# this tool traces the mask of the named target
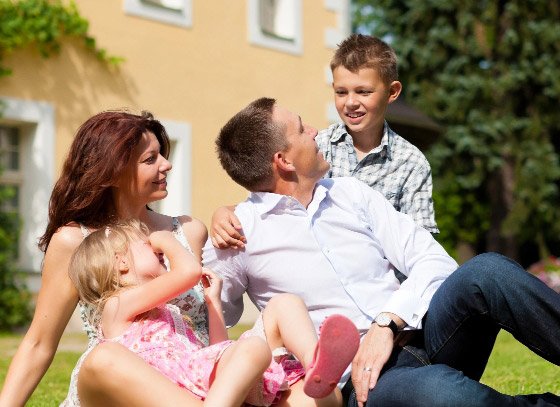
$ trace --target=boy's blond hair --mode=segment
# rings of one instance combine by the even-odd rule
[[[392,82],[398,80],[397,59],[396,55],[391,47],[379,38],[367,35],[357,34],[353,34],[341,43],[340,43],[331,61],[330,67],[332,71],[341,66],[354,73],[363,68],[371,68],[377,71],[384,83],[388,85]]]
[[[111,297],[130,285],[121,280],[116,255],[127,255],[131,241],[146,240],[149,232],[147,226],[138,220],[128,220],[114,224],[109,227],[99,229],[85,238],[72,255],[69,266],[69,276],[77,290],[82,301],[95,307],[98,313],[102,310],[104,303]]]

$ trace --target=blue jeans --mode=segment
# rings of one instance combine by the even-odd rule
[[[368,395],[367,407],[449,407],[560,406],[560,397],[551,394],[508,396],[478,382],[483,373],[499,330],[504,329],[511,333],[516,339],[542,357],[560,366],[560,296],[509,258],[493,253],[478,256],[461,266],[443,283],[434,296],[424,320],[424,329],[416,342],[404,348],[395,349],[376,386]],[[350,383],[345,389],[350,407],[358,406]]]

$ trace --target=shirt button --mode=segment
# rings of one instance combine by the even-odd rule
[[[418,318],[419,317],[415,314],[413,314],[412,319],[413,322],[417,322],[416,321]]]
[[[328,248],[325,249],[327,253],[330,253],[330,248],[326,247]]]

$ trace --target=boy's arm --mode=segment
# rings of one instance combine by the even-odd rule
[[[237,217],[234,212],[236,206],[224,206],[217,209],[212,216],[210,231],[210,236],[213,246],[219,249],[233,248],[237,250],[244,247],[246,240],[245,236],[241,233],[242,227]]]
[[[419,164],[405,186],[403,186],[403,195],[400,204],[400,211],[409,215],[414,219],[415,223],[433,234],[439,233],[435,217],[432,195],[432,175],[430,165],[426,162]]]

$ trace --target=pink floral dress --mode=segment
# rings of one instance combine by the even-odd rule
[[[67,396],[60,405],[60,407],[80,407],[80,402],[77,387],[79,372],[83,361],[89,353],[98,343],[98,337],[97,337],[100,314],[97,313],[97,309],[90,305],[86,304],[80,300],[78,304],[83,325],[83,330],[87,333],[89,340],[87,349],[81,356],[72,372],[69,389]],[[208,334],[207,311],[203,292],[204,288],[200,282],[196,286],[168,302],[179,307],[181,313],[186,315],[193,321],[196,326],[196,334],[198,339],[204,344],[208,344]],[[172,233],[179,242],[192,253],[190,246],[181,226],[178,218],[174,216]],[[84,238],[90,234],[89,230],[82,225],[80,225]],[[169,269],[169,263],[166,257],[165,262]]]
[[[209,346],[204,346],[197,337],[190,326],[190,322],[183,317],[176,306],[169,304],[164,304],[153,310],[144,318],[137,318],[123,334],[115,338],[105,339],[100,325],[98,335],[100,343],[110,341],[122,344],[141,357],[171,380],[180,386],[185,388],[201,400],[205,399],[210,386],[210,377],[220,357],[226,348],[235,341],[229,340]],[[261,406],[270,406],[279,400],[282,391],[286,390],[304,375],[304,370],[299,362],[283,358],[278,362],[273,360],[263,375],[261,380],[252,388],[246,400],[250,405]],[[256,327],[242,335],[239,340],[252,336],[261,336]]]

